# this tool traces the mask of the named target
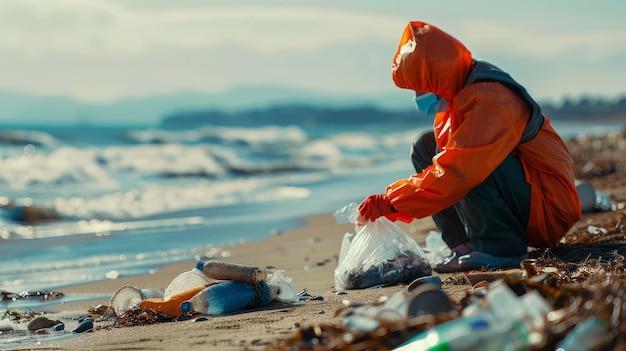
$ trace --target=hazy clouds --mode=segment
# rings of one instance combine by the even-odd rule
[[[390,79],[391,59],[403,29],[409,20],[425,20],[449,32],[464,42],[477,58],[489,60],[507,69],[541,98],[587,93],[613,96],[625,91],[623,65],[626,60],[626,27],[618,18],[625,5],[595,5],[577,1],[556,1],[546,4],[539,1],[502,5],[495,1],[434,1],[430,4],[412,0],[383,2],[375,1],[346,1],[336,5],[330,1],[297,2],[293,1],[204,1],[2,0],[0,4],[0,89],[42,94],[63,95],[87,101],[106,101],[125,97],[177,91],[216,91],[244,84],[279,84],[325,91],[382,92],[396,89]]]

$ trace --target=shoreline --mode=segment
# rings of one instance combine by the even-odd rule
[[[321,282],[334,284],[333,276],[318,276],[317,272],[325,274],[328,266],[336,267],[343,235],[354,230],[353,224],[337,224],[332,213],[306,217],[298,220],[299,228],[288,230],[283,233],[244,243],[221,247],[220,252],[225,253],[223,257],[216,257],[211,259],[234,263],[270,267],[287,271],[283,274],[291,279],[296,292],[306,287],[310,290],[326,287]],[[83,295],[101,295],[107,291],[111,294],[121,286],[132,285],[141,289],[151,288],[162,292],[177,275],[194,268],[197,260],[174,263],[169,263],[159,267],[155,274],[145,274],[122,277],[112,280],[106,280],[72,285],[58,290],[68,295],[74,294]],[[419,243],[422,244],[429,230],[436,230],[431,218],[421,220],[417,220],[410,224],[396,223],[400,226]],[[84,309],[97,304],[108,304],[108,300],[96,299],[88,301],[66,303],[49,306],[45,310],[53,312],[66,311],[72,309]],[[303,254],[300,260],[291,260],[299,253]],[[317,280],[321,284],[314,284]]]
[[[286,269],[285,275],[289,276],[294,271],[300,270],[300,274],[306,271],[305,267],[310,258],[304,258],[300,268],[295,262],[286,266],[279,257],[265,260],[263,253],[256,250],[260,247],[265,248],[269,251],[279,253],[288,248],[292,249],[304,245],[300,250],[306,251],[306,246],[311,246],[312,253],[316,251],[313,244],[323,238],[314,237],[314,228],[336,226],[337,228],[342,227],[347,231],[352,230],[352,225],[337,224],[331,214],[317,215],[297,220],[300,224],[294,229],[288,230],[280,234],[263,238],[253,241],[232,245],[217,248],[224,255],[213,259],[233,263],[255,265],[262,267],[271,266],[278,269]],[[167,263],[161,266],[152,274],[144,274],[121,277],[114,280],[106,280],[77,284],[59,289],[62,293],[83,295],[102,294],[104,290],[113,293],[117,288],[126,285],[133,285],[141,289],[146,288],[151,288],[162,292],[177,275],[193,268],[197,261],[193,260],[176,263]],[[107,303],[110,301],[98,300],[79,302],[51,306],[47,309],[54,312],[64,311],[71,307],[88,307],[98,303]],[[341,244],[343,232],[332,246]],[[333,240],[332,236],[324,236],[324,241]],[[298,275],[293,283],[295,289],[298,279]],[[308,235],[312,235],[307,238],[302,238],[303,235]],[[309,240],[303,244],[301,239]],[[339,252],[339,246],[337,246],[336,256]],[[274,264],[277,260],[281,265]]]

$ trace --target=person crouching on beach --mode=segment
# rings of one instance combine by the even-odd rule
[[[412,147],[411,159],[417,173],[389,185],[384,193],[367,196],[359,205],[360,221],[374,220],[382,216],[406,221],[431,216],[452,252],[450,256],[432,265],[434,270],[441,273],[487,268],[492,269],[519,267],[521,260],[527,257],[528,247],[544,248],[555,246],[582,215],[573,172],[573,161],[566,146],[538,105],[523,87],[508,74],[488,62],[475,60],[468,49],[458,40],[434,26],[423,22],[410,22],[404,31],[392,64],[392,78],[398,87],[415,91],[415,101],[420,112],[434,119],[433,129],[418,136]]]

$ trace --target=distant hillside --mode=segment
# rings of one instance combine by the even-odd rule
[[[171,128],[191,128],[206,125],[259,125],[320,124],[354,124],[358,123],[367,124],[387,123],[402,124],[415,124],[419,113],[416,109],[412,109],[401,111],[390,111],[375,107],[323,107],[291,104],[233,112],[229,112],[216,109],[179,112],[166,116],[160,126]],[[595,122],[593,121],[614,122],[626,121],[626,97],[616,102],[609,102],[605,100],[584,98],[577,103],[567,100],[559,107],[549,104],[543,104],[542,109],[550,119],[558,121]]]
[[[610,102],[603,99],[596,99],[584,98],[577,102],[569,100],[565,100],[562,106],[558,107],[548,104],[542,106],[543,111],[549,118],[554,120],[565,121],[569,120],[578,122],[587,121],[591,122],[596,121],[613,121],[617,122],[622,121],[626,121],[626,96],[615,102]]]
[[[165,118],[162,123],[162,127],[171,127],[190,128],[205,125],[246,125],[250,126],[265,125],[287,125],[296,124],[300,125],[329,124],[375,124],[379,123],[414,124],[418,113],[415,109],[404,111],[384,111],[375,107],[327,108],[321,107],[298,105],[286,105],[236,112],[226,112],[218,110],[194,111],[173,114]]]

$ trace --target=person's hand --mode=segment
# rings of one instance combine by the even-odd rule
[[[390,201],[385,194],[377,194],[369,196],[361,202],[358,208],[360,216],[365,220],[373,221],[382,216],[387,216],[396,213],[392,206]],[[357,220],[358,225],[359,220]]]

